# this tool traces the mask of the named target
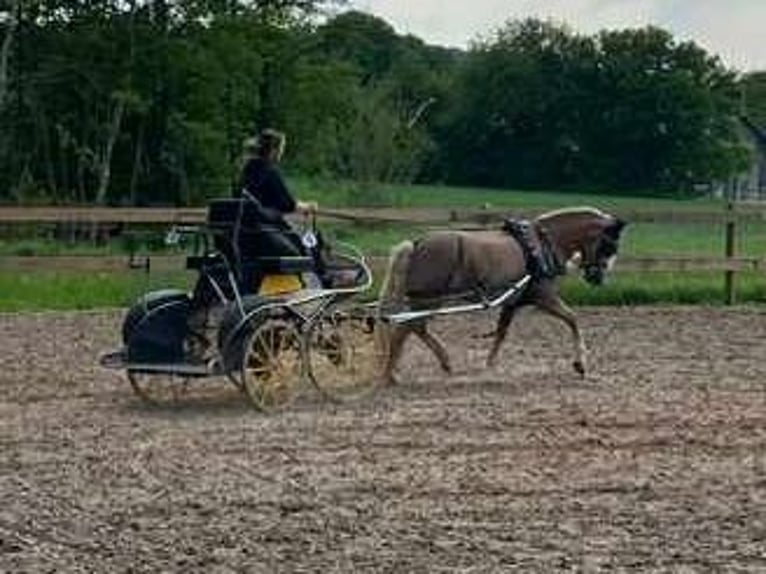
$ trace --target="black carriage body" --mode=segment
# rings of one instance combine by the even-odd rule
[[[122,326],[123,348],[100,357],[105,368],[126,370],[133,390],[146,402],[175,400],[188,389],[189,380],[225,375],[260,409],[275,409],[289,403],[291,394],[307,375],[327,397],[350,396],[342,387],[357,371],[344,372],[345,358],[357,355],[345,351],[347,344],[364,345],[376,331],[365,323],[362,329],[347,335],[348,329],[339,329],[356,316],[353,312],[337,312],[337,304],[369,288],[373,280],[364,259],[352,248],[356,256],[321,251],[321,239],[312,247],[303,246],[302,238],[281,217],[273,219],[254,204],[239,200],[218,200],[210,203],[206,227],[177,230],[179,234],[195,234],[195,253],[187,258],[187,269],[198,271],[198,279],[192,293],[171,289],[152,291],[139,298],[129,309]],[[343,283],[348,277],[353,277],[354,283]]]
[[[184,342],[188,333],[188,320],[192,307],[190,297],[183,291],[171,289],[149,292],[140,298],[129,310],[123,324],[122,334],[128,363],[178,363],[184,361]]]
[[[190,294],[173,288],[146,293],[130,307],[122,325],[123,348],[101,357],[101,364],[108,368],[122,368],[134,373],[170,374],[195,377],[237,373],[242,367],[249,339],[264,323],[273,320],[281,323],[306,320],[289,305],[308,290],[321,300],[338,296],[323,280],[324,263],[318,249],[305,247],[299,234],[278,214],[272,214],[252,202],[236,199],[223,199],[210,202],[206,227],[192,230],[202,241],[196,241],[196,253],[187,258],[187,268],[198,271],[198,281]],[[205,323],[200,330],[198,318]],[[190,317],[195,326],[190,330]]]

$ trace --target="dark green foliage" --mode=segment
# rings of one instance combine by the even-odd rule
[[[285,130],[289,137],[285,168],[290,173],[356,181],[366,190],[372,182],[448,182],[493,187],[637,189],[687,194],[697,184],[725,178],[741,169],[748,157],[736,139],[735,116],[744,106],[762,126],[766,117],[763,74],[750,74],[739,84],[734,74],[694,44],[677,42],[666,31],[650,28],[580,36],[561,26],[535,20],[511,22],[495,36],[466,52],[425,45],[419,38],[400,35],[382,19],[352,10],[320,23],[317,14],[334,0],[99,0],[87,3],[58,0],[13,1],[0,6],[0,201],[123,204],[189,204],[227,193],[237,184],[242,140],[267,125]],[[394,201],[375,195],[374,204]]]
[[[755,72],[748,74],[743,78],[741,83],[742,97],[742,105],[741,112],[752,120],[759,127],[766,128],[766,71],[761,72]]]
[[[136,204],[184,204],[197,202],[207,195],[227,194],[236,177],[242,140],[256,129],[256,122],[280,123],[284,116],[273,113],[289,88],[283,85],[297,53],[295,35],[307,18],[322,6],[333,2],[325,0],[237,1],[232,2],[168,0],[78,3],[47,1],[20,3],[0,13],[0,36],[6,63],[0,106],[0,200]]]
[[[456,55],[449,50],[427,46],[415,38],[397,36],[393,29],[381,19],[357,12],[348,12],[329,21],[303,38],[300,55],[294,65],[290,91],[283,102],[289,134],[296,135],[296,149],[292,165],[303,173],[318,174],[364,182],[409,182],[423,174],[428,159],[435,149],[428,110],[432,103],[445,98]]]
[[[445,137],[450,178],[459,182],[501,186],[546,187],[589,184],[594,187],[689,191],[695,183],[725,178],[742,167],[745,156],[738,144],[735,117],[738,102],[735,75],[693,43],[677,43],[669,33],[656,28],[607,32],[591,37],[581,37],[560,26],[534,20],[510,23],[494,40],[477,46],[468,60],[459,83],[454,110]]]

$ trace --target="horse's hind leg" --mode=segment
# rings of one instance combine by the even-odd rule
[[[413,325],[412,328],[415,333],[427,346],[436,356],[443,370],[447,373],[452,373],[452,370],[448,354],[443,344],[438,338],[428,331],[426,322],[422,322]]]
[[[540,309],[555,317],[559,318],[569,326],[572,334],[575,348],[576,359],[573,364],[574,369],[584,378],[586,371],[586,347],[577,322],[575,313],[557,296],[551,296],[538,301],[536,304]]]
[[[401,357],[404,343],[411,331],[410,327],[405,325],[389,325],[387,336],[387,357],[383,375],[383,380],[385,384],[394,385],[398,382],[394,374],[394,371]]]
[[[487,360],[487,366],[491,367],[496,364],[497,356],[500,348],[507,335],[508,330],[514,317],[516,311],[516,307],[510,305],[502,307],[494,335],[494,339]]]

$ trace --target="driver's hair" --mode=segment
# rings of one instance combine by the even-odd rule
[[[263,157],[269,157],[274,151],[279,150],[281,151],[285,145],[286,137],[284,133],[273,129],[268,128],[263,130],[259,133],[255,142],[255,151],[258,156]]]

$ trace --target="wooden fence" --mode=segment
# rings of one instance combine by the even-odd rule
[[[197,224],[205,222],[206,208],[120,208],[74,207],[30,207],[0,206],[0,224],[41,223],[120,224]],[[510,215],[521,216],[532,216],[538,214],[520,210],[492,208],[488,209],[448,208],[427,208],[366,208],[322,209],[317,215],[330,219],[374,223],[439,225],[452,223],[485,224],[500,221]],[[766,222],[766,207],[760,208],[750,208],[740,211],[712,211],[708,209],[660,210],[653,208],[620,210],[620,216],[633,223],[721,223],[734,219],[738,222]]]
[[[766,258],[737,256],[736,249],[737,225],[743,222],[766,222],[766,210],[749,209],[745,212],[725,211],[717,212],[688,210],[678,211],[646,210],[620,211],[620,216],[632,222],[673,223],[698,223],[725,224],[725,250],[721,257],[697,256],[677,256],[621,257],[616,270],[639,272],[724,272],[726,303],[733,303],[736,298],[736,274],[745,271],[766,271]],[[203,223],[207,211],[203,208],[112,208],[0,207],[0,225],[44,223],[89,225],[131,225],[144,224],[191,225]],[[441,226],[481,227],[500,221],[509,215],[508,210],[419,208],[411,209],[377,208],[363,209],[324,209],[318,214],[320,218],[365,223]],[[124,256],[0,256],[0,271],[69,271],[90,272],[105,271],[114,272],[146,267],[146,259]],[[150,268],[156,270],[183,270],[183,255],[157,255],[150,258]],[[373,268],[382,268],[382,258],[373,258]],[[535,215],[529,213],[513,215]]]

